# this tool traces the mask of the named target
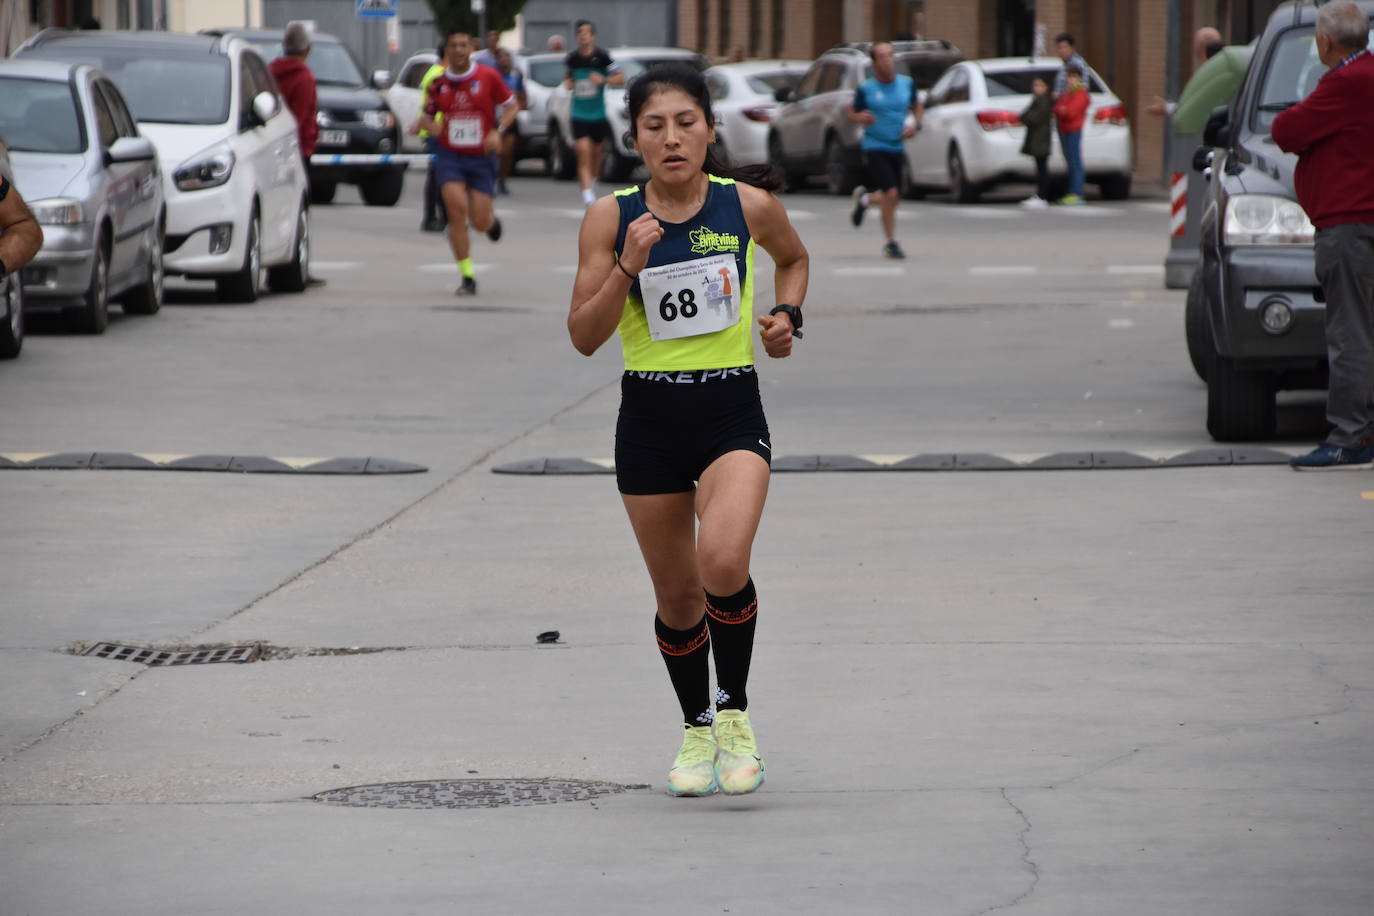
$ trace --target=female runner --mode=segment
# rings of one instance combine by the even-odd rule
[[[744,794],[762,784],[765,771],[748,713],[747,682],[758,606],[750,573],[750,552],[768,490],[771,446],[754,367],[753,250],[760,244],[774,260],[777,307],[756,322],[769,357],[788,357],[802,324],[801,309],[808,282],[808,255],[773,190],[779,187],[769,165],[729,169],[713,159],[714,123],[706,82],[696,70],[664,67],[635,80],[627,92],[632,135],[651,175],[647,182],[599,200],[588,209],[579,236],[579,262],[567,325],[573,345],[590,356],[619,328],[625,363],[615,449],[617,483],[656,593],[656,637],[683,715],[683,741],[666,786],[674,795]],[[710,692],[708,654],[715,657],[717,690]]]

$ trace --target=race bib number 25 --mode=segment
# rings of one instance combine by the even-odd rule
[[[671,340],[717,332],[734,326],[740,319],[741,298],[737,265],[733,255],[726,254],[713,257],[689,260],[642,270],[639,277],[646,317],[652,340]]]

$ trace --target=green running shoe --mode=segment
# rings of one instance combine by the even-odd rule
[[[668,775],[667,788],[669,793],[678,796],[703,796],[713,794],[718,787],[714,764],[718,745],[712,734],[711,726],[693,726],[683,723],[684,734],[682,746]]]
[[[727,794],[746,794],[754,791],[763,783],[765,774],[764,762],[759,755],[755,736],[746,710],[723,709],[717,711],[715,719],[716,739],[719,746],[715,767],[715,779],[721,791]]]

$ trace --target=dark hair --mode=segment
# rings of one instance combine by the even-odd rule
[[[1063,32],[1056,37],[1055,42],[1057,44],[1061,42],[1069,44],[1072,48],[1076,43],[1071,33]]]
[[[577,20],[574,26],[574,32],[575,32],[584,26],[590,27],[593,33],[596,34],[596,26],[592,21],[585,19]]]
[[[892,42],[882,41],[875,41],[870,48],[870,58],[875,60],[876,51],[879,47],[885,45],[892,46]]]
[[[1208,41],[1204,47],[1204,53],[1205,59],[1211,59],[1225,47],[1224,43],[1220,41]]]
[[[459,28],[455,28],[447,31],[440,51],[441,57],[449,40],[455,35],[464,35],[471,41],[472,37],[471,33],[467,29]]]
[[[626,92],[630,121],[630,135],[637,138],[638,117],[650,97],[666,90],[676,89],[691,97],[702,110],[706,123],[715,124],[709,91],[705,78],[699,71],[688,66],[669,64],[646,71],[631,81]],[[767,163],[732,167],[718,160],[712,147],[708,145],[702,169],[705,173],[746,183],[767,191],[776,191],[782,189],[783,183],[774,167]]]
[[[1064,68],[1066,73],[1075,74],[1081,77],[1084,75],[1082,68],[1077,63],[1069,63]]]

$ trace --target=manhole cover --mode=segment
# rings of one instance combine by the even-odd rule
[[[239,663],[256,661],[260,647],[256,644],[228,646],[189,648],[158,648],[124,645],[101,641],[85,651],[84,655],[145,664],[149,666],[170,666],[235,662]]]
[[[460,779],[417,782],[389,783],[342,788],[318,793],[312,798],[330,804],[355,807],[380,807],[401,809],[476,808],[545,805],[566,802],[588,801],[647,787],[574,780],[548,779]]]

